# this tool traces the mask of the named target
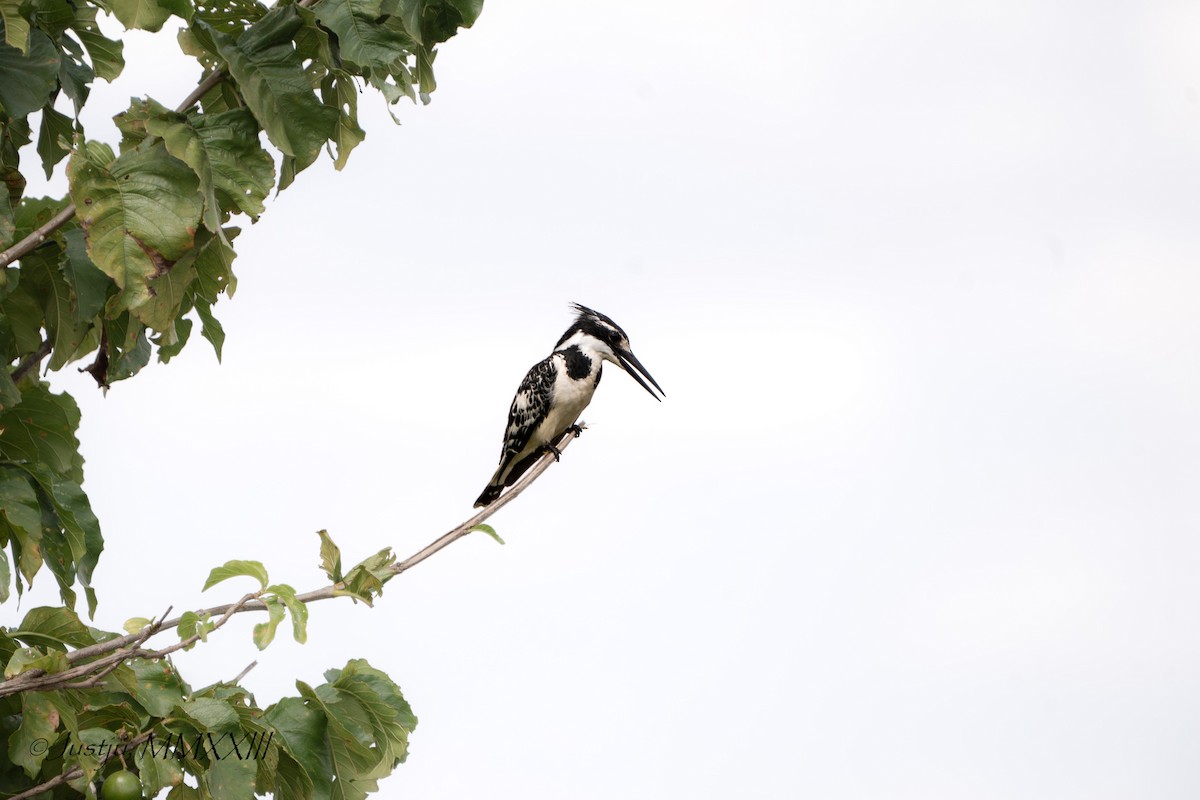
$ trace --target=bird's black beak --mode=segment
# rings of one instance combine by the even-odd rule
[[[636,358],[631,351],[617,348],[613,350],[623,369],[630,375],[657,400],[661,402],[662,398],[657,396],[646,380],[665,397],[665,393],[654,379]]]

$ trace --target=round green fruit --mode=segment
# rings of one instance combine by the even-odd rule
[[[139,778],[131,772],[124,770],[111,773],[103,783],[101,794],[103,800],[142,800],[142,788]]]

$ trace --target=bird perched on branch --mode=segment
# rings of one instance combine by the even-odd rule
[[[617,364],[657,399],[662,400],[654,391],[665,394],[631,351],[627,335],[613,320],[603,314],[578,304],[572,304],[578,316],[559,340],[550,356],[532,367],[521,383],[511,406],[499,468],[474,505],[480,507],[488,505],[497,499],[505,487],[512,486],[545,452],[552,452],[557,460],[560,454],[553,444],[572,428],[578,436],[581,429],[575,423],[590,401],[600,380],[603,360]]]

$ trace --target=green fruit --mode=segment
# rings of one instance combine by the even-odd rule
[[[142,796],[142,788],[139,778],[131,772],[124,770],[110,774],[104,781],[101,794],[103,800],[140,800]]]

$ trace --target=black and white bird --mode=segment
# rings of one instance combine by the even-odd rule
[[[631,351],[627,335],[613,320],[603,314],[578,304],[572,304],[578,316],[559,340],[550,356],[532,367],[519,386],[509,411],[507,428],[499,467],[474,505],[481,508],[497,500],[504,488],[511,486],[546,452],[558,453],[552,444],[572,428],[591,399],[600,380],[603,360],[617,364],[657,399],[661,401],[646,380],[661,394],[665,394]]]

